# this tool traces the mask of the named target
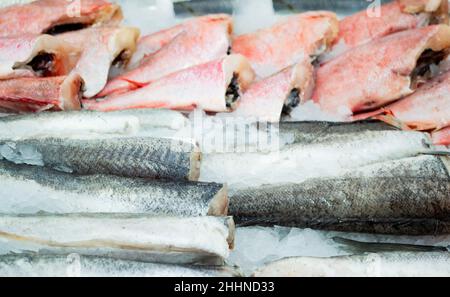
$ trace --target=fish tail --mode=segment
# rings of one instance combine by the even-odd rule
[[[383,110],[383,113],[375,116],[373,118],[384,122],[388,124],[396,127],[405,131],[411,131],[412,129],[407,125],[395,117],[393,113],[388,110]]]

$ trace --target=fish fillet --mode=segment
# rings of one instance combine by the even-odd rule
[[[450,146],[450,127],[449,127],[440,131],[434,132],[432,136],[433,136],[433,143],[437,145],[445,145]]]
[[[80,53],[78,49],[49,35],[23,35],[19,37],[4,37],[0,38],[0,80],[22,77],[59,76],[68,74],[76,64]]]
[[[65,172],[81,174],[108,174],[128,177],[157,178],[175,180],[197,180],[199,175],[200,161],[200,154],[196,145],[191,142],[165,138],[139,137],[108,137],[103,139],[98,137],[80,137],[80,139],[58,138],[28,139],[13,141],[1,141],[0,153],[4,158],[17,164],[24,164],[50,167]]]
[[[55,34],[63,32],[76,30],[96,25],[109,24],[118,24],[122,19],[122,13],[120,7],[117,5],[105,0],[80,0],[72,1],[50,0],[39,0],[26,4],[10,6],[0,9],[0,36],[17,36],[25,34],[40,34],[44,33]]]
[[[138,37],[139,37],[139,30],[131,27],[103,27],[101,28],[92,28],[58,35],[58,39],[79,48],[82,54],[74,70],[75,73],[81,76],[84,82],[83,91],[84,97],[88,98],[93,97],[103,90],[107,82],[110,69],[113,64],[117,64],[126,65],[135,50]]]
[[[428,130],[439,130],[450,125],[450,71],[439,76],[419,87],[415,93],[400,100],[377,111],[356,116],[357,119],[371,117],[382,120],[399,128],[427,131]]]
[[[337,56],[350,49],[394,33],[424,27],[429,25],[443,23],[448,25],[448,3],[444,0],[420,0],[416,1],[406,0],[394,0],[393,2],[382,5],[380,8],[368,9],[347,17],[340,22],[339,29],[339,36],[335,43],[330,56]]]
[[[243,95],[236,110],[230,116],[246,119],[253,119],[257,121],[270,122],[279,122],[281,118],[282,113],[289,114],[291,109],[299,105],[302,100],[309,99],[313,91],[314,85],[314,69],[308,57],[296,65],[288,68],[279,73],[255,83],[249,87],[249,88]]]
[[[70,255],[49,255],[27,254],[15,254],[13,255],[0,256],[0,276],[5,277],[237,277],[241,275],[236,269],[225,266],[187,266],[164,264],[149,263],[137,261],[119,260],[105,257]]]
[[[60,111],[61,110],[80,110],[82,79],[77,75],[72,74],[68,76],[42,78],[19,78],[0,81],[0,110],[4,112],[17,113],[38,112],[48,110]]]
[[[109,96],[102,100],[83,100],[83,107],[88,110],[107,111],[112,111],[128,109],[151,108],[164,108],[178,110],[192,110],[196,108],[211,112],[226,112],[234,109],[241,96],[242,92],[246,90],[254,78],[254,73],[250,65],[246,59],[239,55],[232,55],[224,58],[189,68],[167,76],[153,82],[149,85],[134,91],[123,94]]]
[[[232,30],[232,22],[231,17],[224,15],[218,15],[220,16],[204,17],[196,21],[192,21],[183,26],[185,29],[181,32],[168,44],[155,53],[144,59],[137,68],[130,71],[110,81],[104,90],[97,97],[103,97],[109,95],[122,93],[139,88],[167,75],[183,70],[196,65],[202,64],[225,57],[229,53]]]
[[[220,265],[227,258],[234,243],[234,223],[231,217],[201,217],[193,218],[159,217],[144,215],[118,214],[68,214],[58,215],[43,214],[39,215],[0,215],[0,238],[2,242],[2,249],[7,250],[9,246],[16,252],[39,252],[43,254],[69,254],[73,253],[91,256],[107,256],[117,259],[174,264],[193,264]]]
[[[338,32],[338,21],[336,15],[330,12],[320,11],[322,12],[310,12],[293,16],[277,24],[270,28],[260,30],[256,32],[238,36],[234,38],[232,49],[233,53],[238,53],[248,58],[259,79],[266,78],[275,74],[290,66],[303,61],[305,56],[316,56],[320,54],[328,48],[337,36]]]
[[[446,252],[394,252],[390,253],[371,253],[360,255],[344,256],[328,258],[310,258],[306,257],[292,258],[285,259],[271,263],[255,272],[254,277],[441,277],[450,276],[450,253]]]
[[[320,67],[317,72],[316,87],[313,97],[314,102],[320,105],[321,109],[331,114],[335,114],[344,118],[356,113],[373,110],[414,92],[418,84],[430,76],[432,65],[437,64],[447,56],[446,49],[450,48],[450,27],[446,25],[434,25],[426,28],[406,31],[390,35],[376,40],[370,43],[353,49]]]
[[[216,184],[162,181],[146,179],[127,178],[103,175],[78,176],[33,166],[17,165],[4,161],[0,161],[0,213],[17,214],[33,214],[41,212],[54,213],[127,213],[146,214],[158,216],[221,216],[227,215],[228,205],[227,191],[225,186]]]

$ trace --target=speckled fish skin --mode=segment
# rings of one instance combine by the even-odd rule
[[[72,69],[76,62],[80,53],[78,49],[67,44],[49,35],[23,35],[19,37],[0,37],[0,80],[22,77],[55,76],[67,75]],[[39,61],[33,60],[44,54],[52,55],[51,60],[45,61]]]
[[[432,134],[433,142],[436,145],[443,145],[450,146],[450,127],[447,128],[440,131],[435,132]]]
[[[248,58],[259,79],[266,78],[277,73],[286,68],[300,62],[299,58],[303,59],[304,56],[312,56],[317,55],[329,46],[337,36],[338,32],[338,21],[335,13],[324,11],[319,11],[295,15],[269,28],[252,33],[241,35],[234,38],[232,47],[233,53],[238,53]]]
[[[103,27],[101,28],[92,28],[58,35],[59,39],[78,48],[82,53],[74,71],[82,77],[84,82],[84,97],[88,98],[93,97],[103,90],[107,82],[110,69],[113,63],[119,63],[126,65],[136,49],[136,44],[140,34],[138,29],[130,27]]]
[[[136,52],[131,59],[129,67],[131,69],[135,68],[141,64],[146,58],[155,53],[167,45],[172,41],[180,34],[185,31],[198,29],[198,23],[202,23],[206,26],[213,25],[215,21],[224,21],[224,25],[227,22],[231,22],[230,16],[225,14],[213,14],[211,15],[201,16],[190,19],[180,24],[164,30],[144,36],[139,40]]]
[[[394,252],[390,253],[375,253],[327,258],[310,258],[306,257],[292,258],[285,259],[271,263],[255,272],[254,277],[446,277],[450,276],[450,253],[446,252]]]
[[[314,68],[310,61],[310,56],[303,58],[303,61],[294,66],[288,68],[273,76],[255,83],[251,85],[247,91],[243,95],[236,110],[230,116],[246,119],[253,118],[259,121],[272,122],[276,123],[280,122],[281,116],[285,107],[292,108],[298,105],[304,100],[310,99],[314,86]],[[290,98],[294,91],[299,95],[295,98]]]
[[[0,215],[0,237],[2,241],[2,251],[8,253],[8,248],[15,252],[38,252],[42,254],[63,255],[74,253],[82,255],[99,256],[106,256],[117,259],[172,264],[191,264],[222,265],[234,244],[234,223],[231,217],[195,217],[186,218],[123,214],[68,214],[60,215],[41,214],[37,215]]]
[[[39,112],[49,110],[55,111],[74,110],[81,110],[81,97],[80,92],[82,85],[82,80],[78,75],[72,74],[65,76],[42,78],[18,78],[0,81],[0,110],[9,113],[22,113]]]
[[[146,135],[160,130],[175,134],[189,124],[189,120],[179,112],[167,110],[160,110],[142,109],[140,110],[131,110],[105,113],[101,112],[89,111],[46,112],[40,113],[17,115],[10,115],[6,117],[0,117],[0,142],[31,139],[38,139],[55,137],[68,138],[90,137],[105,138],[103,137],[135,136],[142,133]]]
[[[23,254],[19,255],[12,255],[0,256],[0,276],[5,277],[236,277],[241,276],[239,272],[233,268],[224,266],[187,266],[164,264],[148,263],[144,262],[120,260],[102,257],[71,255],[50,255]]]
[[[144,59],[137,68],[123,74],[109,82],[105,88],[97,97],[102,97],[113,94],[118,94],[137,89],[167,75],[189,68],[193,66],[202,64],[226,57],[231,46],[232,22],[231,17],[226,15],[217,15],[219,16],[204,17],[197,21],[193,21],[189,22],[184,25],[185,30],[181,32],[168,44],[160,50]]]
[[[450,48],[450,27],[446,25],[428,26],[422,29],[410,30],[390,35],[376,40],[370,43],[353,49],[320,67],[317,72],[316,87],[312,100],[321,106],[324,111],[344,117],[356,113],[368,111],[390,103],[414,92],[412,75],[422,54],[428,49],[438,52]]]
[[[370,11],[365,10],[345,18],[340,22],[339,29],[339,36],[335,43],[332,54],[337,55],[345,51],[358,46],[388,35],[402,31],[420,28],[431,24],[444,23],[448,23],[448,5],[447,1],[424,0],[414,1],[409,0],[403,1],[395,1],[381,6],[379,12],[379,16],[375,17],[370,16],[370,13],[378,13],[376,10]]]
[[[298,227],[350,232],[356,232],[409,235],[425,235],[448,234],[450,230],[450,222],[448,218],[450,210],[449,196],[450,190],[450,178],[447,167],[445,176],[437,177],[433,176],[422,177],[434,171],[431,164],[431,168],[422,168],[416,173],[410,174],[418,176],[392,176],[384,177],[382,171],[374,171],[367,176],[357,177],[346,176],[339,178],[324,178],[312,179],[302,183],[262,187],[240,191],[230,198],[230,213],[236,217],[238,223],[294,226]],[[397,171],[408,171],[408,168],[396,168]],[[443,162],[441,167],[445,166]]]
[[[23,165],[17,165],[4,161],[0,161],[0,213],[17,214],[32,214],[41,212],[54,213],[127,213],[146,214],[160,216],[223,216],[227,215],[228,204],[227,191],[225,185],[177,181],[163,181],[146,179],[128,178],[104,175],[95,175],[81,176],[58,172],[49,169]]]
[[[83,100],[83,107],[88,110],[105,111],[112,111],[129,109],[150,108],[164,108],[176,110],[192,110],[196,108],[211,112],[227,112],[236,107],[236,100],[229,107],[227,101],[227,93],[229,88],[233,83],[233,77],[237,75],[237,83],[239,86],[239,92],[245,91],[254,79],[254,73],[250,65],[246,59],[239,55],[231,55],[224,58],[199,65],[171,74],[156,81],[147,86],[141,88],[124,94],[114,95],[107,97],[103,100],[98,101],[92,100]]]
[[[196,145],[191,142],[171,139],[146,137],[114,138],[102,139],[93,138],[77,139],[55,138],[19,140],[11,142],[7,141],[2,143],[1,154],[7,159],[16,163],[35,165],[41,165],[63,171],[79,174],[108,174],[128,177],[157,178],[173,180],[197,180],[199,173],[200,154]]]
[[[419,87],[415,93],[400,100],[377,111],[356,116],[356,119],[370,117],[379,119],[400,128],[423,131],[434,130],[439,130],[450,125],[450,71],[439,76]]]
[[[27,4],[19,5],[14,5],[0,9],[0,22],[2,25],[0,29],[0,36],[10,36],[28,34],[40,34],[50,32],[55,26],[59,26],[75,24],[82,24],[87,26],[119,23],[122,19],[122,14],[119,6],[108,1],[104,0],[89,0],[69,1],[71,2],[56,0],[39,0]]]

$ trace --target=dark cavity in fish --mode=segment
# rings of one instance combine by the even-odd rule
[[[428,49],[422,53],[417,62],[416,66],[411,74],[411,85],[414,90],[419,86],[425,81],[429,79],[433,76],[432,69],[431,70],[432,65],[437,65],[447,57],[449,53],[445,50],[439,51],[435,51]]]
[[[234,104],[238,101],[240,97],[240,93],[239,76],[237,73],[234,73],[233,76],[231,83],[230,83],[226,92],[226,104],[227,108],[233,108]]]
[[[300,95],[300,89],[296,88],[292,89],[288,96],[284,106],[283,109],[283,114],[288,115],[292,112],[293,109],[299,106],[301,100]]]
[[[71,23],[67,24],[63,24],[55,25],[45,31],[43,34],[56,35],[69,32],[82,30],[87,28],[91,26],[91,24],[83,23]]]

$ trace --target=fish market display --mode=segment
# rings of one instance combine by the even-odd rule
[[[15,251],[39,251],[49,254],[69,254],[73,253],[96,256],[105,255],[118,259],[174,264],[191,264],[200,263],[210,265],[219,265],[229,256],[229,249],[233,247],[234,237],[234,224],[232,218],[209,217],[187,218],[165,217],[124,214],[89,214],[57,215],[44,214],[40,215],[0,215],[0,238]]]
[[[246,119],[253,118],[260,121],[274,122],[279,123],[282,113],[288,114],[292,108],[296,107],[305,99],[309,99],[314,89],[314,68],[307,58],[304,62],[288,68],[279,73],[255,83],[249,87],[249,88],[243,95],[236,110],[231,115],[235,117],[240,117]]]
[[[340,22],[339,29],[339,36],[335,43],[332,55],[336,56],[345,51],[374,40],[394,33],[428,26],[433,24],[448,23],[448,2],[444,0],[422,0],[418,1],[412,0],[395,0],[391,2],[372,9],[368,9],[347,17]]]
[[[80,138],[85,137],[98,138],[108,136],[155,136],[159,134],[169,137],[178,133],[178,131],[184,129],[189,123],[188,119],[178,112],[167,110],[157,110],[143,109],[139,110],[119,111],[106,113],[90,111],[46,112],[42,113],[19,115],[12,115],[5,117],[0,117],[0,141],[3,142],[31,139],[50,138]]]
[[[46,169],[30,166],[17,166],[1,160],[0,165],[0,213],[19,214],[44,212],[51,213],[128,213],[176,216],[204,216],[208,215],[221,216],[227,215],[228,204],[227,191],[225,186],[217,184],[191,183],[180,181],[163,181],[144,179],[134,179],[103,175],[77,176]]]
[[[112,64],[122,64],[126,65],[135,50],[138,37],[139,37],[139,30],[134,28],[126,27],[117,28],[115,27],[108,27],[106,28],[96,28],[66,33],[58,36],[58,38],[75,47],[78,47],[82,54],[74,71],[82,77],[84,82],[83,91],[85,97],[92,97],[98,94],[105,87]]]
[[[325,111],[345,117],[357,113],[373,110],[414,92],[418,84],[427,79],[431,74],[431,67],[446,58],[446,51],[450,46],[450,27],[446,25],[436,25],[424,28],[396,33],[351,50],[320,67],[317,73],[316,88],[312,99]]]
[[[0,38],[0,80],[22,77],[32,77],[51,76],[66,75],[73,67],[79,55],[79,51],[75,48],[49,35],[27,35],[18,37],[4,37]]]
[[[258,77],[265,78],[279,72],[284,69],[297,63],[310,56],[317,56],[327,49],[336,37],[338,33],[338,21],[336,15],[330,12],[311,12],[290,17],[285,21],[279,23],[272,27],[256,32],[234,37],[232,51],[243,55],[248,58]]]
[[[394,252],[392,253],[376,253],[328,258],[312,258],[304,257],[284,259],[267,265],[254,273],[254,277],[407,277],[439,277],[450,276],[450,252]]]
[[[432,136],[433,138],[433,143],[437,145],[445,145],[449,146],[450,144],[450,127],[447,128],[440,131],[434,132]]]
[[[80,137],[80,139],[58,138],[27,139],[1,142],[0,155],[4,158],[17,164],[26,164],[50,167],[64,172],[80,174],[109,174],[127,177],[158,178],[177,180],[197,180],[199,175],[200,161],[200,153],[196,145],[191,142],[180,140],[164,138],[142,137],[107,137],[102,139],[97,137]]]
[[[110,81],[106,87],[98,96],[101,97],[133,90],[146,85],[160,78],[175,72],[186,69],[193,66],[206,63],[213,60],[221,59],[227,55],[231,46],[232,21],[230,16],[225,15],[215,15],[217,16],[204,17],[193,21],[189,21],[183,25],[183,30],[175,36],[173,40],[163,47],[158,51],[142,60],[138,67]],[[177,32],[177,28],[173,29]]]
[[[241,99],[242,92],[246,90],[254,78],[254,73],[246,59],[239,55],[231,55],[224,58],[189,68],[176,73],[171,74],[154,82],[149,85],[128,93],[110,96],[98,101],[88,100],[83,100],[83,105],[87,110],[106,111],[112,111],[129,109],[148,108],[163,108],[179,110],[191,110],[197,108],[212,112],[226,112],[235,108],[237,103]]]
[[[416,130],[439,130],[450,125],[450,87],[448,86],[450,82],[450,71],[437,77],[418,88],[415,93],[397,102],[382,108],[380,111],[376,111],[368,114],[400,128]],[[361,115],[357,118],[366,117],[366,115]]]
[[[39,0],[26,4],[8,6],[0,10],[0,36],[15,36],[27,34],[40,34],[44,33],[55,34],[76,30],[96,25],[109,24],[115,24],[122,20],[121,8],[117,5],[105,0],[81,0],[75,1],[45,0]]]
[[[241,276],[239,272],[233,268],[220,266],[187,266],[163,264],[149,263],[136,261],[120,260],[105,257],[70,255],[56,255],[14,254],[12,255],[0,256],[0,274],[4,277],[111,277],[236,277]]]
[[[0,110],[4,112],[15,113],[38,112],[49,110],[57,111],[72,110],[81,110],[81,95],[80,91],[82,87],[82,79],[77,75],[71,74],[68,76],[63,76],[43,78],[19,78],[7,80],[0,80]]]

